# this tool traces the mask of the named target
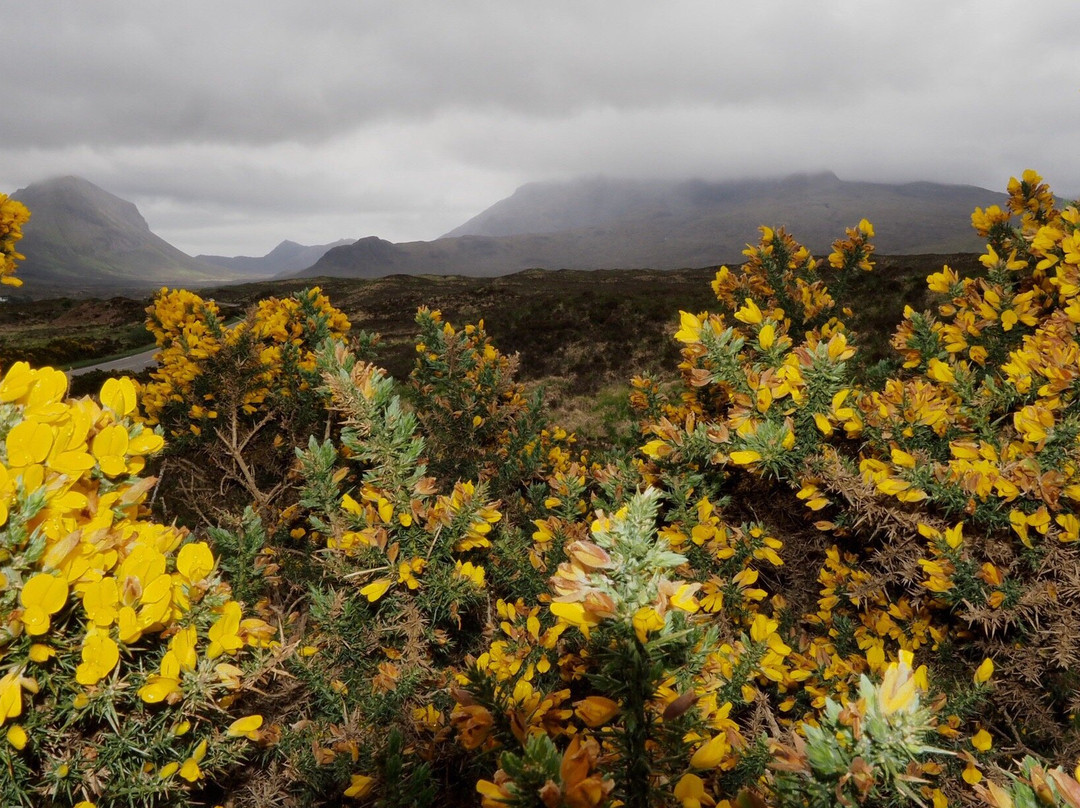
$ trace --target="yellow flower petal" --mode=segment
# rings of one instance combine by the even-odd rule
[[[208,638],[211,642],[206,652],[207,659],[215,659],[225,653],[232,653],[240,649],[243,645],[243,641],[239,636],[240,624],[242,613],[239,603],[230,600],[223,606],[222,615],[211,627],[208,632]]]
[[[17,671],[12,671],[0,678],[0,725],[8,718],[14,718],[20,715],[22,711],[22,689],[19,676]]]
[[[153,454],[161,450],[164,446],[164,438],[145,427],[138,435],[130,440],[128,447],[129,454],[138,455],[146,455]]]
[[[26,607],[21,616],[21,620],[24,626],[26,633],[30,636],[39,636],[47,633],[50,627],[50,616],[39,606],[35,604]]]
[[[832,435],[833,429],[832,425],[827,416],[821,413],[814,413],[813,416],[816,426],[826,438]]]
[[[363,515],[363,508],[350,494],[343,495],[341,503],[342,507],[346,512],[359,516]]]
[[[111,672],[119,661],[119,649],[117,645],[108,635],[101,633],[89,634],[84,641],[81,653],[83,662],[76,668],[76,681],[86,686],[94,685]]]
[[[763,458],[759,452],[752,450],[739,450],[729,454],[731,462],[737,465],[747,465],[759,461]]]
[[[45,573],[37,573],[26,582],[20,595],[20,599],[24,606],[37,605],[49,614],[54,614],[60,610],[66,602],[68,593],[67,583],[60,577]]]
[[[345,790],[344,795],[348,797],[361,798],[366,796],[371,792],[374,782],[374,778],[364,775],[354,774],[350,776],[350,786]]]
[[[6,439],[7,459],[8,467],[22,467],[41,463],[47,458],[52,447],[54,435],[52,428],[48,424],[25,420],[16,424],[9,432]]]
[[[699,586],[698,584],[682,584],[676,592],[670,599],[671,605],[679,609],[693,614],[699,610],[700,605],[694,597],[695,592]]]
[[[981,684],[987,682],[993,674],[994,666],[992,659],[986,658],[978,667],[974,675],[974,680],[975,684]]]
[[[195,583],[204,579],[214,569],[214,559],[213,554],[206,542],[193,542],[183,546],[177,555],[176,568],[179,573],[191,583]]]
[[[127,415],[134,411],[137,401],[137,397],[135,387],[131,379],[127,377],[119,379],[114,378],[106,380],[100,390],[99,399],[103,405],[114,411],[117,416],[122,417]]]
[[[700,319],[693,314],[685,311],[680,311],[680,330],[675,333],[675,340],[688,344],[695,343],[700,341],[700,335],[702,328],[702,323]]]
[[[621,708],[618,702],[602,696],[590,696],[577,704],[575,712],[589,727],[594,728],[601,726],[607,723],[619,713]]]
[[[762,350],[768,351],[775,343],[775,328],[770,322],[761,327],[758,334],[758,341]]]
[[[7,741],[17,750],[23,750],[28,742],[28,736],[24,728],[20,725],[12,725],[9,729],[6,735]]]
[[[674,796],[684,802],[683,805],[687,805],[689,800],[697,800],[699,805],[701,798],[705,796],[704,783],[701,778],[694,774],[690,773],[686,773],[681,777],[674,790]]]
[[[724,733],[720,733],[703,744],[693,755],[690,762],[691,767],[698,769],[710,769],[716,767],[723,761],[730,751],[730,746]]]
[[[261,715],[255,714],[238,719],[231,724],[227,730],[227,734],[232,737],[240,737],[249,736],[261,727],[264,719]]]
[[[762,323],[763,316],[761,310],[751,298],[744,298],[745,305],[735,312],[734,317],[741,322],[751,325]]]
[[[166,657],[170,654],[176,659],[177,673],[181,670],[193,672],[197,663],[197,652],[196,648],[198,637],[195,625],[191,625],[178,631],[170,641],[169,646],[170,650]]]
[[[632,624],[636,635],[640,642],[647,643],[649,633],[662,629],[665,624],[664,619],[651,605],[638,609],[632,617]]]
[[[598,624],[599,620],[592,614],[586,611],[582,603],[574,603],[554,602],[549,605],[550,610],[561,622],[578,628],[587,639],[590,628]]]
[[[188,758],[181,766],[179,772],[180,777],[190,782],[194,782],[203,777],[203,775],[197,761],[192,758]]]
[[[0,401],[5,403],[16,401],[27,393],[35,378],[35,374],[27,362],[21,361],[15,363],[10,367],[0,383]]]
[[[31,645],[28,656],[31,660],[37,663],[42,663],[56,655],[55,649],[47,645],[39,643],[35,643]]]
[[[129,446],[128,430],[123,426],[117,424],[104,428],[94,436],[91,447],[93,454],[100,459],[113,456],[122,456],[126,454]]]
[[[389,578],[382,578],[371,583],[365,586],[360,590],[360,594],[365,597],[371,602],[375,602],[385,595],[392,584],[393,580]]]

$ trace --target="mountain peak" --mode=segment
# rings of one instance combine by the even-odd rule
[[[13,197],[24,203],[35,216],[35,210],[47,211],[49,216],[53,210],[62,209],[67,215],[90,221],[94,221],[103,226],[119,225],[149,232],[149,226],[134,204],[112,194],[84,178],[72,175],[66,175],[31,184],[15,193]]]
[[[284,240],[262,257],[239,256],[199,255],[198,259],[217,266],[225,267],[247,278],[267,278],[287,272],[296,272],[315,264],[329,249],[353,243],[348,239],[341,239],[330,244],[314,245],[304,245],[291,240]]]
[[[788,175],[783,179],[782,183],[789,185],[822,186],[827,187],[833,187],[842,184],[842,180],[833,172],[828,170],[817,172],[798,172]]]
[[[679,216],[706,206],[730,205],[733,200],[744,199],[764,193],[795,192],[800,193],[832,193],[847,185],[831,171],[795,173],[781,179],[708,180],[704,179],[672,180],[619,178],[602,175],[589,175],[564,181],[534,182],[520,186],[514,193],[448,233],[444,237],[475,235],[491,237],[550,233],[602,226],[629,219],[648,219],[655,216]]]
[[[864,217],[875,223],[877,249],[880,254],[956,253],[978,251],[982,242],[970,229],[970,211],[1002,201],[1002,195],[981,188],[933,183],[903,184],[842,180],[829,170],[779,177],[717,181],[706,179],[627,179],[593,176],[562,182],[528,183],[439,240],[392,245],[374,237],[332,251],[304,274],[373,277],[395,273],[499,275],[534,267],[584,269],[708,267],[742,260],[743,250],[760,225],[784,227],[812,252],[826,251],[843,232]]]
[[[21,190],[31,189],[37,191],[44,190],[60,190],[84,193],[108,193],[98,186],[86,179],[75,175],[63,175],[46,179],[32,184]]]
[[[24,227],[24,240],[20,242],[20,251],[27,256],[20,266],[20,276],[32,292],[34,285],[60,285],[72,292],[103,286],[156,286],[179,283],[207,283],[224,279],[220,272],[192,258],[155,235],[135,205],[80,177],[67,175],[31,184],[11,195],[29,208],[32,216]]]

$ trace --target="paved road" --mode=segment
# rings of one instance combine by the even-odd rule
[[[73,376],[97,370],[108,371],[126,371],[137,372],[155,365],[153,358],[158,349],[154,349],[107,362],[81,367],[67,371],[68,376]]]

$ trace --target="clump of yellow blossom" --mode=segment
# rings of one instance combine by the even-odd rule
[[[163,437],[137,418],[138,392],[130,378],[106,380],[98,398],[67,399],[67,378],[62,372],[17,362],[0,377],[0,685],[0,727],[7,731],[8,750],[22,761],[0,785],[0,802],[15,805],[61,795],[47,774],[63,766],[70,789],[108,803],[135,784],[164,804],[184,801],[187,785],[205,776],[198,764],[206,754],[214,770],[243,754],[239,741],[220,742],[216,734],[226,706],[237,697],[244,673],[237,663],[244,646],[267,644],[271,627],[259,620],[244,619],[209,547],[180,529],[148,521],[144,502],[155,480],[140,476],[148,456],[162,450]],[[109,761],[110,778],[94,778],[95,757]],[[71,754],[90,742],[99,747],[99,755]],[[184,718],[191,732],[175,733],[169,728]]]

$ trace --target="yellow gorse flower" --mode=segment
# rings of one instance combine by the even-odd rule
[[[62,577],[46,573],[37,573],[27,580],[22,589],[19,598],[24,608],[21,618],[28,635],[35,636],[45,634],[49,629],[51,616],[57,613],[66,604],[68,595],[68,585]]]
[[[699,770],[705,770],[715,768],[728,758],[730,746],[726,733],[720,733],[709,739],[696,750],[690,761],[690,766]]]
[[[16,251],[15,245],[22,237],[22,225],[28,221],[30,213],[22,203],[10,198],[6,194],[0,193],[0,284],[15,286],[21,285],[22,281],[14,276],[14,272],[18,261],[24,257]]]
[[[979,751],[984,752],[988,751],[992,746],[992,739],[989,733],[984,729],[980,729],[971,739],[972,746]]]
[[[292,386],[306,387],[299,374],[315,371],[316,321],[321,320],[330,336],[342,339],[352,326],[343,313],[333,307],[317,287],[283,300],[271,297],[260,302],[245,321],[227,327],[216,304],[187,291],[162,289],[147,310],[147,325],[161,350],[156,356],[158,366],[142,396],[149,423],[166,421],[171,435],[191,434],[202,437],[204,427],[219,416],[215,407],[205,405],[221,394],[221,390],[194,402],[196,379],[236,375],[227,368],[231,357],[233,362],[245,339],[255,342],[249,352],[258,365],[250,375],[251,382],[240,394],[239,407],[249,416],[264,408],[269,398],[293,395]]]
[[[204,542],[185,542],[185,531],[147,521],[144,503],[154,481],[140,478],[146,456],[163,448],[163,438],[138,419],[138,389],[130,379],[109,379],[97,398],[67,399],[67,376],[51,368],[35,369],[20,361],[0,375],[0,406],[5,424],[0,447],[0,530],[7,553],[0,572],[10,596],[0,608],[0,623],[20,628],[33,642],[13,643],[11,633],[0,637],[0,725],[8,725],[7,739],[16,752],[34,747],[41,756],[41,765],[57,769],[49,745],[37,742],[37,733],[52,732],[60,739],[77,730],[82,712],[103,693],[138,693],[146,702],[167,702],[189,676],[194,678],[202,651],[235,654],[246,644],[266,644],[270,628],[257,619],[241,626],[241,610],[218,575],[212,551]],[[228,704],[225,694],[240,684],[236,678],[211,684],[202,679],[197,698],[203,703]],[[169,638],[159,669],[139,688],[143,658],[164,644],[162,634]],[[43,695],[45,681],[53,695],[69,705],[60,724]],[[200,757],[194,754],[183,773],[197,777]],[[36,721],[21,726],[12,722],[33,709]]]
[[[484,587],[485,571],[483,567],[475,565],[468,561],[464,562],[457,560],[455,562],[455,574],[459,577],[469,582],[474,586],[481,589]]]
[[[254,739],[263,723],[263,717],[260,715],[251,715],[237,719],[231,724],[227,730],[227,734],[234,737],[246,737]]]

